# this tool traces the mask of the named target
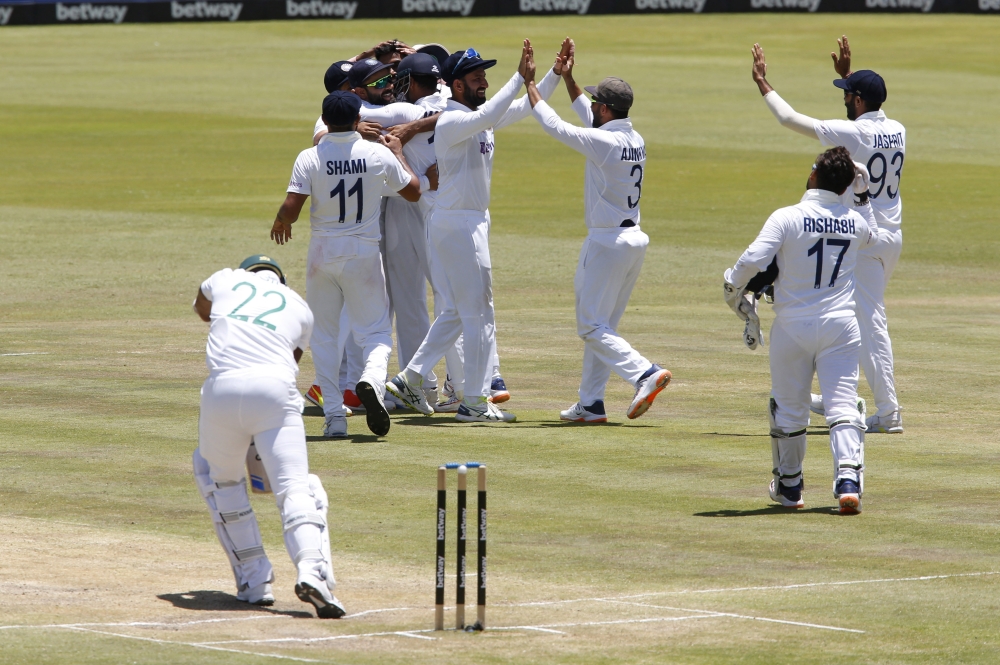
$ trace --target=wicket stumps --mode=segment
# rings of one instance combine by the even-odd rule
[[[462,463],[449,463],[438,467],[437,518],[437,540],[435,607],[435,630],[444,630],[445,555],[447,488],[447,470],[455,469],[458,475],[457,498],[457,523],[456,630],[479,631],[485,629],[487,516],[486,511],[486,465],[475,462]],[[478,520],[477,622],[470,626],[465,626],[465,594],[467,515],[467,473],[470,468],[477,468],[478,490],[477,504],[479,513]]]

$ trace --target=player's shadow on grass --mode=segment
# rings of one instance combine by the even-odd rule
[[[703,432],[702,435],[708,435],[734,437],[748,437],[752,438],[757,437],[769,437],[769,434],[737,433],[713,432]],[[818,426],[807,430],[806,435],[809,436],[829,436],[829,428]]]
[[[459,422],[453,418],[418,416],[405,416],[393,418],[393,424],[426,427],[497,427],[502,425],[491,423],[471,423]],[[509,425],[522,429],[542,428],[595,427],[620,427],[625,424],[619,422],[599,423],[585,423],[554,421],[518,421]],[[628,427],[657,427],[657,425],[640,425],[632,424]]]
[[[721,510],[696,513],[693,516],[704,517],[749,517],[767,515],[793,515],[797,514],[810,513],[830,515],[839,515],[839,507],[818,507],[806,509],[790,509],[775,505],[763,508],[748,510]]]
[[[305,441],[311,442],[337,444],[350,443],[372,443],[385,442],[385,437],[380,437],[373,434],[349,434],[346,438],[338,439],[327,438],[323,436],[307,436]]]
[[[188,610],[211,611],[246,611],[263,612],[300,618],[312,618],[312,613],[304,611],[286,611],[253,605],[245,602],[239,601],[234,595],[216,590],[197,590],[187,592],[160,594],[157,598],[171,602],[175,607]]]

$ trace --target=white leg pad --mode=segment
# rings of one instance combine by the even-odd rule
[[[330,552],[329,535],[326,520],[326,515],[328,504],[326,494],[318,478],[310,473],[309,480],[310,494],[299,492],[285,496],[279,506],[282,518],[286,548],[290,556],[300,571],[310,571],[326,581],[331,593],[335,586]]]
[[[857,481],[860,490],[863,482],[864,456],[864,432],[853,423],[840,423],[830,429],[830,443],[834,466],[834,486],[840,478],[846,478]]]
[[[242,590],[273,581],[273,569],[265,554],[257,520],[250,504],[245,481],[220,486],[211,480],[208,465],[197,448],[193,455],[193,464],[198,487],[209,509],[217,536],[230,562],[238,590]]]
[[[804,429],[793,432],[786,432],[777,427],[774,416],[777,407],[774,399],[771,397],[769,407],[769,419],[772,448],[773,474],[775,482],[781,481],[785,486],[791,487],[797,485],[802,479],[802,468],[807,447],[806,431]]]

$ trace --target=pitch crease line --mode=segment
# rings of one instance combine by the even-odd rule
[[[619,596],[583,598],[548,601],[536,601],[520,603],[497,604],[504,607],[518,607],[541,606],[576,603],[581,602],[595,602],[668,595],[676,595],[754,591],[787,590],[828,586],[841,586],[863,584],[894,583],[916,581],[925,581],[969,577],[977,577],[999,575],[1000,571],[986,571],[981,572],[897,578],[889,578],[832,582],[805,583],[788,585],[758,586],[706,589],[695,589],[672,591],[649,592],[645,593]]]
[[[37,628],[54,629],[63,628],[67,629],[93,627],[155,627],[160,626],[169,628],[201,624],[260,620],[265,619],[286,619],[291,617],[286,615],[270,614],[260,616],[207,619],[182,622],[126,622],[92,623],[54,624],[30,625],[6,625],[0,626],[0,630],[28,628]]]
[[[638,603],[626,601],[610,600],[599,601],[602,602],[619,604],[656,609],[662,609],[683,612],[699,612],[715,616],[719,616],[778,623],[813,628],[854,633],[863,634],[867,631],[832,626],[754,616],[731,613],[712,610],[701,610],[689,608],[683,608],[667,606],[653,605],[646,603]]]
[[[294,642],[301,643],[308,643],[385,636],[402,636],[421,639],[438,639],[431,637],[426,637],[417,634],[433,632],[430,628],[406,631],[385,631],[368,633],[337,635],[321,637],[307,638],[288,637],[284,638],[274,638],[254,640],[250,639],[242,640],[234,640],[199,642],[194,644],[201,645],[244,644],[265,644]]]
[[[244,651],[236,649],[231,649],[195,643],[191,643],[138,636],[120,634],[104,631],[100,631],[88,628],[82,628],[77,627],[69,629],[76,631],[135,640],[178,646],[184,646],[233,653],[290,660],[302,662],[324,662],[319,660],[295,657],[278,654],[274,654]]]

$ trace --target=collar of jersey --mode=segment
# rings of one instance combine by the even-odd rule
[[[630,118],[623,118],[621,119],[615,119],[608,122],[601,126],[599,129],[603,129],[608,131],[625,130],[632,130],[632,123]]]
[[[320,142],[339,142],[337,143],[352,142],[361,139],[360,134],[354,130],[349,132],[342,132],[328,133],[321,138]]]
[[[816,189],[810,189],[805,192],[799,202],[813,201],[821,203],[829,203],[840,204],[840,196],[835,193],[828,190]]]
[[[858,116],[856,120],[883,120],[887,117],[884,112],[880,109],[881,110],[866,113]]]

